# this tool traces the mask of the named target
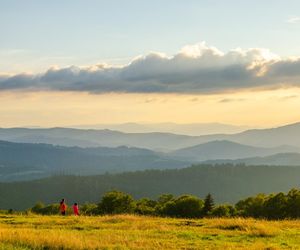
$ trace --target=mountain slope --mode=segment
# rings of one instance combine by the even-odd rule
[[[238,159],[248,157],[260,156],[264,156],[278,153],[291,152],[300,152],[299,148],[288,146],[284,146],[272,148],[268,148],[256,147],[245,145],[229,141],[224,140],[222,141],[214,141],[174,151],[171,153],[169,155],[174,157],[199,161],[203,161],[213,159]]]
[[[0,183],[0,208],[25,209],[31,207],[38,201],[42,201],[46,203],[51,203],[58,202],[62,197],[66,199],[68,203],[75,202],[82,204],[85,202],[98,202],[103,194],[103,193],[113,189],[118,189],[130,193],[136,198],[146,197],[155,198],[164,193],[171,193],[176,195],[185,194],[193,194],[203,198],[208,193],[212,194],[216,202],[235,202],[240,199],[259,193],[266,193],[286,191],[294,187],[299,187],[300,171],[300,167],[276,166],[234,166],[226,164],[221,166],[201,165],[181,169],[163,170],[150,170],[119,174],[108,174],[96,176],[57,176],[49,178],[27,182],[4,183]]]
[[[164,133],[124,133],[116,131],[106,130],[88,130],[64,128],[35,129],[19,128],[10,128],[6,129],[2,128],[0,131],[0,139],[2,140],[16,142],[44,143],[56,145],[67,146],[93,147],[97,146],[108,147],[129,146],[131,147],[146,148],[154,150],[170,150],[188,146],[192,144],[194,140],[197,140],[197,137]]]
[[[281,145],[288,145],[300,147],[300,137],[298,136],[300,133],[300,123],[296,123],[280,127],[267,129],[260,129],[250,130],[237,134],[230,136],[230,140],[241,143],[265,147],[269,147]]]
[[[72,126],[73,128],[86,129],[99,129],[103,130],[104,129],[115,130],[120,131],[126,133],[150,133],[155,132],[168,133],[181,134],[193,136],[205,135],[209,134],[224,133],[229,134],[238,133],[249,129],[249,127],[243,126],[237,126],[228,124],[214,123],[203,123],[181,124],[169,122],[164,123],[146,123],[142,124],[138,123],[109,124],[84,125],[78,126]]]
[[[225,164],[229,163],[234,164],[258,165],[289,166],[300,166],[300,154],[298,153],[278,153],[280,154],[276,154],[263,157],[255,157],[247,158],[232,160],[225,159],[211,160],[206,161],[203,163],[210,164]]]
[[[37,178],[50,175],[63,173],[84,175],[97,174],[108,172],[120,172],[134,170],[182,167],[186,166],[190,163],[184,161],[174,160],[163,156],[157,153],[146,149],[132,148],[123,146],[115,148],[104,148],[102,147],[94,148],[64,147],[45,144],[16,143],[0,141],[0,181],[7,181],[27,179]]]
[[[23,142],[46,143],[57,145],[68,146],[95,147],[95,146],[112,147],[122,146],[122,145],[141,148],[145,148],[160,151],[170,151],[218,140],[226,140],[242,144],[258,147],[276,147],[286,145],[300,147],[300,123],[297,123],[272,129],[249,130],[236,134],[219,134],[199,136],[194,136],[180,135],[168,133],[124,133],[116,131],[106,130],[90,130],[63,128],[35,129],[16,128],[0,129],[0,140],[16,142]]]

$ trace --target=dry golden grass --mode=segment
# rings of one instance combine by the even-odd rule
[[[127,215],[83,217],[68,216],[64,217],[55,216],[19,215],[0,215],[0,249],[300,249],[300,221],[269,221],[237,218],[235,219],[201,219],[197,220],[162,218]]]

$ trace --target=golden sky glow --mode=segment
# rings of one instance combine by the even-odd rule
[[[217,122],[241,125],[269,127],[300,121],[300,89],[296,88],[261,91],[247,91],[238,93],[205,95],[154,94],[104,94],[98,95],[94,94],[70,92],[0,92],[0,127],[28,126],[42,126],[46,127],[59,126],[86,125],[108,123],[141,122],[157,123],[158,122],[196,123]]]

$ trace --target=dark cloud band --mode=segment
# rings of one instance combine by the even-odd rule
[[[272,54],[267,50],[263,49],[233,50],[225,54],[212,47],[208,47],[203,43],[192,46],[188,46],[173,57],[169,57],[156,53],[152,53],[144,57],[137,58],[127,65],[122,67],[105,67],[102,65],[97,65],[87,68],[82,68],[74,66],[60,69],[51,68],[46,73],[34,75],[23,74],[7,77],[0,77],[0,90],[45,90],[68,91],[85,91],[93,93],[122,92],[127,93],[202,93],[217,92],[247,88],[264,87],[280,85],[287,85],[300,86],[300,59],[282,59]]]

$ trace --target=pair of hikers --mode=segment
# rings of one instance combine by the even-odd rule
[[[65,204],[65,199],[62,199],[60,203],[60,207],[59,207],[61,215],[64,215],[62,216],[66,215],[67,207],[66,202]],[[77,203],[74,203],[73,206],[73,212],[75,216],[79,216],[79,207]]]

